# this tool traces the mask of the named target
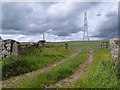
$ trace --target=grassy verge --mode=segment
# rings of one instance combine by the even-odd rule
[[[117,71],[117,67],[110,63],[109,52],[108,50],[100,50],[102,51],[98,51],[94,52],[94,61],[90,68],[89,70],[88,68],[88,72],[75,83],[75,87],[80,88],[115,88],[120,87],[120,81],[118,80]]]
[[[75,58],[65,62],[64,64],[56,66],[56,67],[51,69],[47,71],[42,73],[43,74],[40,74],[28,79],[16,86],[14,87],[27,88],[38,88],[47,86],[51,84],[53,84],[58,81],[63,79],[71,75],[78,67],[78,66],[86,60],[87,56],[86,54],[88,53],[85,52],[83,52],[81,53],[75,57]]]
[[[28,73],[29,72],[37,69],[47,65],[52,64],[56,62],[61,60],[61,59],[66,57],[66,56],[70,54],[70,51],[69,50],[59,49],[46,49],[42,50],[42,53],[39,49],[35,49],[34,52],[35,53],[30,55],[29,52],[30,51],[25,50],[23,51],[21,56],[17,58],[16,57],[12,57],[6,58],[2,60],[2,78],[3,80],[13,77],[13,76],[17,76],[24,73]]]

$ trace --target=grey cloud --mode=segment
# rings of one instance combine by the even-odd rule
[[[97,14],[96,16],[101,16],[101,14]]]
[[[14,34],[13,33],[16,31],[20,31],[20,33],[29,34],[43,33],[50,29],[51,27],[53,30],[53,34],[60,36],[64,36],[69,35],[73,33],[76,33],[80,31],[80,27],[77,27],[75,23],[75,22],[78,18],[79,15],[83,13],[84,10],[87,10],[91,8],[96,6],[96,5],[100,3],[74,3],[71,10],[64,16],[61,16],[66,12],[63,12],[59,15],[55,16],[55,15],[52,16],[47,13],[46,10],[48,10],[52,5],[59,4],[57,3],[50,3],[46,2],[48,3],[33,3],[35,4],[33,5],[38,5],[38,8],[35,9],[38,9],[39,7],[39,6],[42,7],[42,11],[41,12],[37,11],[35,12],[33,9],[34,6],[33,7],[29,5],[31,3],[4,3],[3,6],[3,17],[2,24],[3,34],[5,31],[6,35],[8,33]],[[30,27],[31,24],[35,24],[34,25]],[[13,32],[11,31],[9,30],[13,30]],[[83,21],[80,22],[83,23]],[[56,10],[57,12],[57,9]]]
[[[116,17],[118,13],[115,11],[111,11],[113,12],[108,12],[106,15],[107,18]]]
[[[9,30],[3,30],[2,33],[4,34],[12,34],[10,35],[17,34],[23,34],[23,32],[21,31],[11,30],[7,31]],[[9,32],[10,33],[8,33],[8,32]]]
[[[75,24],[76,18],[72,18],[75,20],[69,20],[65,22],[59,23],[56,24],[61,25],[59,27],[53,26],[52,30],[53,28],[53,31],[56,31],[53,33],[59,36],[68,36],[73,33],[76,33],[80,31],[80,27],[79,27]]]
[[[2,20],[2,29],[5,30],[23,30],[25,26],[25,19],[26,15],[30,12],[30,8],[25,6],[25,5],[22,4],[24,3],[3,3],[2,12],[3,15],[1,16],[3,17]]]
[[[100,33],[96,36],[99,37],[106,39],[109,39],[114,37],[118,37],[118,13],[114,11],[112,12],[110,12],[106,14],[106,17],[109,19],[107,20],[101,24],[98,28],[98,30]]]

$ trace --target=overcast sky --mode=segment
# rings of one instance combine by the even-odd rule
[[[42,39],[42,33],[44,33],[47,41],[64,41],[77,40],[81,40],[83,39],[84,21],[84,12],[87,12],[88,24],[88,31],[90,38],[90,40],[95,40],[108,39],[119,36],[118,35],[118,3],[116,2],[38,2],[34,3],[34,2],[29,3],[27,2],[6,2],[2,3],[2,38],[5,39],[14,39],[18,41],[37,41],[41,39]]]

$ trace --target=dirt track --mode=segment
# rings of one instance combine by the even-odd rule
[[[78,80],[79,78],[80,80],[80,78],[85,72],[88,66],[92,63],[93,59],[93,55],[92,52],[94,51],[91,50],[88,55],[88,60],[84,63],[79,66],[79,69],[74,72],[71,76],[66,78],[66,79],[58,81],[58,82],[53,85],[48,86],[47,88],[65,88],[69,87],[70,88],[71,86],[71,89],[73,84],[74,86],[74,82]]]
[[[41,73],[48,70],[49,69],[53,68],[58,65],[64,63],[66,61],[71,59],[72,58],[73,58],[81,52],[79,50],[75,52],[70,55],[68,55],[70,56],[60,61],[53,64],[54,65],[49,65],[39,69],[35,71],[33,71],[29,73],[23,75],[17,76],[13,78],[2,82],[2,87],[5,88],[12,88],[16,86],[14,85],[16,85],[21,82],[22,82],[27,79]]]

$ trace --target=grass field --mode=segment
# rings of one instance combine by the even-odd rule
[[[110,63],[110,53],[109,48],[105,49],[101,49],[100,46],[100,41],[76,41],[73,41],[69,42],[52,42],[46,43],[46,45],[51,46],[51,45],[55,47],[51,48],[39,48],[31,50],[35,53],[31,54],[30,55],[29,50],[22,50],[22,54],[19,58],[11,57],[2,60],[3,66],[2,64],[3,72],[3,80],[4,84],[3,86],[4,88],[9,87],[29,88],[45,88],[50,86],[48,85],[53,85],[57,83],[72,75],[78,70],[80,65],[84,65],[88,58],[88,52],[91,50],[93,50],[93,59],[91,64],[89,65],[87,65],[85,73],[77,80],[73,83],[74,84],[66,87],[71,88],[120,88],[120,79],[119,81],[120,76],[118,74],[118,67]],[[27,76],[24,74],[49,66],[47,65],[52,65],[58,62],[62,61],[67,58],[67,59],[69,59],[65,61],[57,65],[57,63],[54,67],[48,68],[44,71],[44,72],[33,75],[30,77],[15,84],[13,83],[10,82],[12,81],[16,81],[17,79],[18,78],[20,79],[20,77],[16,77],[17,76]],[[65,50],[64,44],[67,43],[68,45],[68,50]],[[69,57],[76,53],[76,52],[79,53],[73,56],[75,57],[69,58],[67,57]]]
[[[98,51],[94,52],[94,60],[92,64],[89,68],[88,70],[83,77],[82,77],[76,82],[74,87],[83,88],[120,88],[119,86],[120,82],[118,79],[119,75],[118,77],[117,73],[118,75],[117,68],[119,68],[110,63],[109,51],[107,50],[102,50],[98,52],[96,52]]]

